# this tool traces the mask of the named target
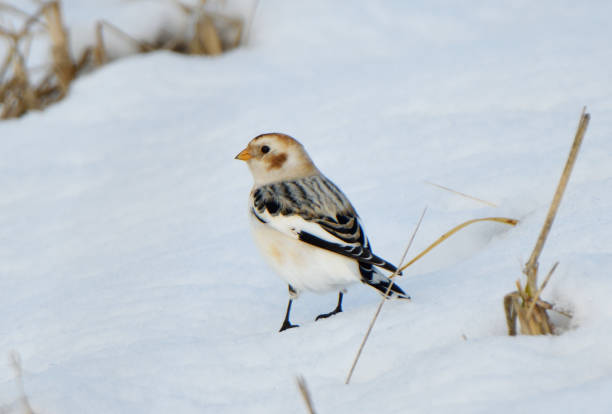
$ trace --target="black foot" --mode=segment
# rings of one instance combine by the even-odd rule
[[[315,319],[316,322],[317,320],[327,318],[338,313],[342,312],[342,305],[343,293],[339,291],[338,302],[336,308],[332,311],[328,313],[318,315]]]
[[[315,321],[319,321],[317,320],[322,319],[327,318],[343,311],[340,309],[335,309],[334,311],[327,313],[318,315],[315,319]]]
[[[298,325],[291,324],[288,320],[285,320],[279,331],[280,332],[284,331],[284,330],[292,328],[296,328],[300,326]]]
[[[293,299],[290,298],[288,302],[286,313],[283,323],[279,331],[280,332],[281,332],[287,329],[299,327],[299,325],[293,325],[289,320],[291,308],[293,300]],[[297,293],[296,292],[290,284],[289,286],[289,291],[295,293]]]

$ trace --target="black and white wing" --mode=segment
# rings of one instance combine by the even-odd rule
[[[317,175],[289,181],[269,184],[256,188],[252,193],[251,213],[261,222],[283,233],[309,244],[356,260],[361,263],[377,266],[392,272],[396,270],[395,266],[372,253],[369,242],[363,230],[359,217],[347,198],[333,183],[323,176]]]

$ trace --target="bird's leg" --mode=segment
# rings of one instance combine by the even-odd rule
[[[316,321],[323,318],[327,318],[338,313],[342,312],[342,305],[343,293],[341,290],[339,293],[337,306],[334,310],[328,313],[318,315],[315,320]]]
[[[287,329],[298,327],[300,325],[295,325],[290,323],[289,318],[290,312],[293,299],[289,299],[289,300],[286,313],[285,318],[279,332],[281,332]]]
[[[294,298],[297,297],[297,291],[290,285],[288,285],[289,292],[290,296],[287,307],[285,318],[279,332],[281,332],[287,329],[298,327],[300,326],[298,325],[293,325],[289,320],[290,313],[292,304]]]

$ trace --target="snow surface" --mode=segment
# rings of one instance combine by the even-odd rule
[[[323,1],[291,2],[272,0],[259,3],[248,46],[216,58],[154,53],[121,59],[76,81],[68,98],[43,112],[0,123],[0,350],[0,406],[18,405],[19,391],[7,356],[13,349],[21,356],[26,394],[37,413],[270,413],[305,412],[295,381],[296,374],[305,376],[318,412],[421,413],[609,412],[612,405],[612,247],[612,161],[611,4],[607,2],[429,2]],[[505,216],[521,220],[516,228],[492,223],[473,225],[410,268],[399,282],[414,300],[386,303],[349,386],[342,383],[380,298],[375,291],[359,284],[349,291],[342,314],[314,323],[315,315],[333,309],[337,295],[304,294],[294,305],[292,321],[302,326],[279,334],[287,297],[286,286],[263,264],[249,235],[246,201],[252,181],[246,166],[232,159],[255,134],[280,130],[301,140],[321,170],[345,191],[361,215],[376,253],[397,262],[424,206],[429,208],[412,250],[412,256],[457,223],[476,217]],[[540,262],[544,274],[557,259],[561,262],[543,297],[576,315],[570,322],[556,315],[562,335],[547,337],[507,337],[501,298],[513,289],[537,237],[573,137],[582,105],[588,105],[592,120],[568,188]],[[73,0],[65,4],[71,27],[86,26],[98,3]],[[428,185],[432,181],[499,204],[497,208],[482,205]],[[143,8],[139,28],[155,32],[162,16]],[[109,0],[105,8],[125,6]]]

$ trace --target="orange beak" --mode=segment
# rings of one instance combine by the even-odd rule
[[[248,148],[246,148],[240,152],[235,158],[236,159],[244,161],[246,161],[252,158],[251,154],[249,153]]]

